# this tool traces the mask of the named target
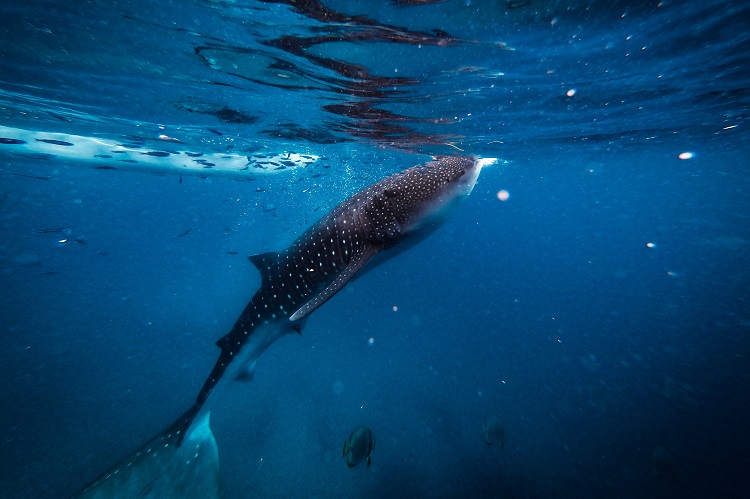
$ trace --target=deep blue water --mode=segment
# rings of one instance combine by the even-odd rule
[[[742,497],[750,488],[750,200],[750,60],[750,4],[724,1],[448,1],[414,6],[365,1],[103,2],[1,2],[0,17],[0,137],[69,137],[71,146],[0,143],[0,495],[7,497],[67,497],[176,418],[191,403],[220,353],[213,343],[228,331],[261,281],[245,256],[282,248],[341,200],[380,178],[440,154],[466,153],[501,159],[484,170],[472,195],[438,233],[355,281],[311,316],[302,335],[282,338],[261,357],[254,382],[240,385],[211,413],[227,497]],[[238,156],[292,152],[320,157],[312,165],[256,174],[221,171],[221,164],[190,173],[163,164],[139,164],[98,157],[81,147],[83,136],[141,151],[186,151]],[[370,425],[378,439],[370,467],[347,468],[340,450],[352,427]],[[481,425],[493,414],[504,424],[505,447],[485,444]]]

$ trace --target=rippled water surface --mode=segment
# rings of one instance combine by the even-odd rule
[[[213,343],[228,331],[261,281],[246,255],[281,249],[340,201],[378,179],[438,155],[469,154],[500,159],[484,170],[473,193],[443,228],[422,243],[354,281],[310,318],[301,336],[284,337],[261,357],[253,383],[241,383],[212,413],[226,497],[741,497],[748,488],[750,385],[750,160],[750,5],[731,1],[457,0],[435,1],[134,1],[0,2],[0,467],[0,494],[9,497],[69,497],[174,419],[190,404],[220,353]],[[378,439],[370,467],[348,468],[340,450],[352,427],[367,424]]]

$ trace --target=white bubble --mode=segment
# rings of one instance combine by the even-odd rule
[[[678,158],[682,160],[686,160],[690,159],[694,157],[694,153],[692,152],[683,152],[678,155]]]

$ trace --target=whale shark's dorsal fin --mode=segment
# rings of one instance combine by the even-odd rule
[[[368,245],[363,250],[353,257],[344,270],[320,293],[306,303],[290,316],[290,321],[296,321],[304,318],[326,302],[354,277],[354,276],[379,250],[378,246]]]
[[[273,277],[271,270],[273,264],[277,262],[280,256],[278,252],[266,252],[249,256],[248,260],[257,268],[261,275],[262,281],[261,287],[269,284]]]

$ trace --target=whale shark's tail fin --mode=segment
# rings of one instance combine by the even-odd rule
[[[178,421],[89,485],[76,497],[89,499],[102,498],[217,498],[222,496],[217,444],[209,425],[210,411],[196,416],[182,438],[182,432],[173,431],[185,419],[183,415]]]

